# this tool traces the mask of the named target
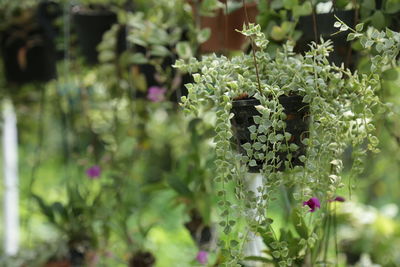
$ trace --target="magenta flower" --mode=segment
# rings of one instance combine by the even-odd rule
[[[336,202],[334,201],[341,202],[345,202],[345,198],[340,196],[337,196],[333,199],[329,200],[329,202]]]
[[[93,179],[97,179],[101,174],[101,168],[99,166],[95,165],[86,170],[86,173],[89,178]]]
[[[310,208],[309,212],[313,212],[317,209],[315,208],[320,208],[320,202],[318,198],[314,197],[313,197],[308,200],[309,201],[303,202],[303,206],[308,206]]]
[[[148,99],[153,102],[160,102],[164,100],[165,98],[166,88],[164,88],[156,86],[153,86],[148,89],[147,99]]]
[[[199,251],[196,257],[196,259],[199,263],[203,265],[207,264],[208,258],[208,252],[204,251],[200,250],[202,251]]]

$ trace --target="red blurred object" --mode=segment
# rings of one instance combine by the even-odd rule
[[[258,13],[257,3],[246,3],[246,5],[226,15],[223,7],[217,10],[214,17],[198,16],[198,12],[196,5],[193,1],[189,1],[192,7],[194,17],[197,18],[201,28],[210,28],[211,32],[211,35],[209,39],[201,45],[200,49],[202,53],[242,50],[247,38],[240,33],[236,31],[236,29],[240,30],[243,28],[243,24],[247,22],[245,10],[246,9],[250,23],[254,23],[256,21],[256,17]],[[225,1],[221,0],[219,1],[223,2]]]

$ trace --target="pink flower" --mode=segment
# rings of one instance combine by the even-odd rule
[[[202,251],[199,251],[196,257],[196,259],[199,263],[203,265],[207,264],[208,258],[208,252],[204,251],[200,250]]]
[[[86,173],[89,178],[94,179],[98,179],[101,174],[101,168],[99,166],[95,165],[86,170]]]
[[[166,88],[164,88],[156,86],[153,86],[148,89],[147,99],[148,99],[153,102],[160,102],[164,100],[165,98]]]
[[[329,200],[329,202],[335,202],[333,201],[341,202],[345,202],[345,198],[340,196],[338,196],[333,199]]]
[[[314,197],[313,197],[308,200],[309,201],[303,202],[303,206],[308,206],[310,208],[309,212],[313,212],[317,209],[315,208],[320,208],[320,202],[318,198]]]

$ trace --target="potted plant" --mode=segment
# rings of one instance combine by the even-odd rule
[[[73,20],[78,39],[80,49],[85,58],[86,62],[90,64],[94,64],[98,62],[98,54],[96,48],[101,41],[104,33],[111,28],[113,24],[117,23],[117,13],[112,9],[118,8],[122,8],[126,0],[105,0],[101,1],[91,0],[82,0],[79,5],[77,5],[72,8]]]
[[[246,1],[245,6],[242,5],[242,1],[224,0],[203,1],[201,0],[190,0],[189,2],[191,5],[196,26],[201,29],[209,29],[210,32],[210,36],[208,40],[201,44],[200,51],[204,53],[242,50],[246,40],[246,38],[235,30],[241,30],[246,19],[245,7],[250,22],[254,23],[258,13],[257,2],[253,1]]]
[[[75,184],[70,181],[67,185],[67,201],[63,203],[62,201],[55,201],[49,205],[40,195],[33,195],[42,213],[51,225],[55,227],[60,233],[64,239],[68,250],[67,254],[64,259],[69,261],[70,266],[82,266],[87,262],[88,252],[95,249],[101,240],[107,239],[107,229],[102,233],[98,233],[98,227],[94,226],[100,223],[102,231],[107,228],[107,219],[102,217],[108,216],[104,210],[100,211],[104,195],[98,187],[87,183]],[[90,182],[96,183],[95,179],[99,178],[100,174],[100,170],[98,166],[93,166],[86,171]]]
[[[160,15],[155,18],[142,12],[128,13],[125,25],[116,25],[105,34],[103,41],[98,47],[99,51],[99,58],[101,62],[100,71],[103,77],[107,77],[107,83],[110,90],[121,93],[121,83],[133,98],[146,98],[151,101],[158,102],[165,100],[178,101],[182,95],[186,94],[183,82],[188,82],[191,77],[172,68],[171,64],[178,58],[188,58],[195,54],[199,43],[205,40],[204,32],[196,32],[190,23],[187,12],[176,7],[180,1],[177,1],[174,12],[179,14],[173,13],[170,7],[161,2],[154,6],[152,10]],[[181,27],[178,25],[186,25]]]
[[[288,43],[272,59],[266,51],[268,42],[258,25],[249,24],[241,33],[248,37],[254,46],[251,54],[243,53],[230,59],[213,55],[205,56],[201,59],[180,60],[175,63],[176,67],[193,74],[194,83],[187,84],[188,97],[183,97],[182,104],[186,112],[201,116],[203,110],[212,109],[216,113],[215,138],[217,159],[216,164],[217,168],[215,181],[220,185],[217,194],[220,198],[221,216],[220,225],[226,236],[220,243],[226,265],[236,262],[242,257],[241,244],[247,239],[242,234],[239,239],[235,227],[240,216],[247,218],[247,229],[260,234],[274,235],[273,228],[269,228],[272,221],[268,216],[268,209],[281,186],[290,188],[295,202],[294,208],[300,217],[309,217],[307,238],[303,238],[299,245],[304,251],[317,250],[315,241],[323,239],[324,231],[317,231],[317,226],[328,212],[329,200],[334,199],[337,189],[345,185],[341,177],[343,169],[342,155],[348,144],[353,147],[353,157],[352,172],[360,171],[363,161],[363,154],[368,150],[376,151],[378,140],[373,134],[374,127],[371,121],[380,102],[375,93],[378,80],[365,75],[360,75],[342,67],[331,65],[327,59],[332,48],[330,41],[319,44],[312,43],[310,50],[304,56],[294,54],[292,45]],[[238,114],[234,109],[240,97],[253,102],[258,113],[252,116],[248,129],[249,140],[245,144],[240,144],[242,153],[238,155],[235,143],[235,129],[232,122]],[[289,132],[291,112],[287,112],[288,106],[301,113],[304,108],[308,108],[304,118],[298,117],[307,120],[308,128],[301,139],[304,148],[293,142],[292,137],[298,138],[295,132]],[[245,176],[249,169],[258,165],[263,184],[257,188],[257,192],[245,188]],[[291,266],[294,260],[287,243],[282,243],[274,254],[279,261],[280,266]],[[300,98],[301,102],[285,106],[285,101],[292,98]],[[303,148],[304,152],[297,154]],[[239,202],[232,195],[237,197]]]
[[[300,16],[296,29],[302,32],[302,36],[297,42],[296,47],[296,51],[302,53],[308,49],[307,44],[314,40],[317,42],[319,38],[328,39],[332,40],[334,49],[329,58],[330,61],[338,65],[344,63],[346,67],[352,67],[354,70],[355,64],[354,56],[352,58],[352,52],[351,43],[347,42],[345,34],[337,33],[333,27],[335,20],[336,22],[335,15],[353,27],[357,24],[359,19],[358,14],[358,7],[353,5],[351,9],[345,9],[346,7],[345,3],[338,4],[332,0],[332,6],[329,11],[328,9],[317,10],[318,3],[313,7],[310,15]],[[312,25],[312,31],[310,31],[310,25]],[[353,2],[349,1],[347,6]]]
[[[56,77],[56,68],[55,63],[56,55],[54,43],[54,25],[52,24],[59,13],[55,3],[47,2],[43,2],[37,6],[29,5],[15,6],[18,2],[10,3],[6,1],[2,6],[1,12],[4,16],[5,20],[1,22],[0,29],[0,43],[5,73],[6,80],[11,83],[22,84],[35,81],[44,82],[48,81]],[[46,8],[51,6],[54,8]]]

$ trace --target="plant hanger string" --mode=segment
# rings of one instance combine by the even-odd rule
[[[223,47],[223,51],[225,55],[227,51],[227,50],[226,46],[228,37],[228,0],[226,0],[225,3],[225,8],[224,21],[225,25],[224,30]]]
[[[312,7],[312,14],[313,26],[314,40],[318,45],[318,30],[317,26],[316,11],[316,6],[312,4],[312,1],[310,0],[310,3]]]
[[[261,85],[259,75],[259,73],[257,61],[255,53],[255,46],[254,41],[252,36],[249,36],[251,43],[252,52],[254,64],[255,67],[257,80],[258,88],[259,93],[262,95]],[[247,9],[245,2],[245,0],[242,0],[243,5],[245,13],[245,22],[248,29],[249,27],[249,19]]]

